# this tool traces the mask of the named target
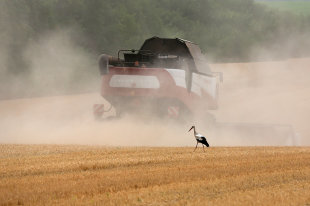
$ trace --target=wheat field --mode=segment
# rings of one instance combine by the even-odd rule
[[[181,147],[177,148],[163,147],[112,147],[65,145],[9,145],[1,144],[0,149],[0,205],[310,205],[310,147],[219,147],[209,148],[204,152],[200,147],[194,152],[192,147]]]

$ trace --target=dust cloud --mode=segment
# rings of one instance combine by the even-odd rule
[[[77,144],[125,146],[183,146],[192,144],[193,137],[184,138],[188,128],[180,128],[180,126],[168,120],[146,122],[135,117],[126,116],[120,120],[102,121],[96,121],[93,116],[92,111],[92,107],[93,103],[103,103],[108,104],[96,93],[90,93],[86,94],[48,97],[26,99],[10,100],[0,102],[0,122],[1,128],[0,143],[57,144]]]
[[[89,53],[82,49],[76,42],[79,38],[79,32],[72,28],[67,28],[63,29],[56,29],[51,32],[47,32],[32,40],[28,40],[20,53],[22,55],[17,59],[16,57],[16,62],[23,62],[22,67],[12,71],[7,71],[9,61],[12,65],[13,58],[7,58],[12,52],[10,47],[3,44],[0,50],[0,59],[2,64],[0,70],[1,77],[4,81],[0,82],[0,99],[37,96],[56,95],[95,91],[98,87],[97,83],[100,79],[97,67],[96,56]],[[18,63],[14,68],[19,67]]]
[[[23,57],[30,69],[25,73],[13,75],[6,71],[6,64],[1,70],[1,77],[9,79],[9,84],[1,87],[0,98],[0,143],[35,144],[94,144],[120,146],[179,146],[192,145],[193,138],[192,134],[184,138],[184,136],[191,125],[181,126],[168,120],[153,120],[145,122],[137,117],[126,116],[120,120],[107,122],[99,122],[94,120],[92,109],[94,103],[104,103],[108,105],[99,95],[100,85],[100,76],[97,66],[97,56],[93,56],[77,46],[74,40],[78,32],[72,28],[67,28],[48,32],[33,40],[28,42],[23,52]],[[1,50],[1,58],[10,53],[4,46]]]
[[[93,60],[94,57],[76,45],[73,39],[77,32],[73,29],[62,29],[56,31],[50,32],[44,35],[37,40],[29,43],[24,52],[24,56],[30,68],[30,81],[38,93],[42,93],[46,92],[49,94],[73,93],[79,91],[92,90],[97,85],[94,80],[98,81],[99,77],[94,79],[94,73],[98,73],[97,68],[97,62]],[[37,88],[42,88],[41,90]]]
[[[274,126],[287,125],[295,129],[298,145],[310,145],[310,131],[308,124],[310,117],[310,58],[284,60],[286,61],[249,63],[215,64],[211,65],[212,70],[222,72],[225,80],[220,86],[219,110],[212,112],[216,119],[223,126],[217,127],[219,131],[211,131],[206,122],[198,121],[183,124],[174,122],[168,119],[159,120],[150,116],[148,122],[138,117],[126,116],[119,120],[107,121],[95,121],[92,112],[93,104],[100,103],[109,104],[99,95],[100,85],[100,78],[95,57],[76,46],[72,38],[77,33],[72,29],[63,29],[44,34],[35,41],[30,41],[23,52],[23,57],[31,69],[26,75],[8,75],[6,69],[6,55],[5,48],[0,48],[1,78],[11,78],[11,84],[1,88],[0,113],[0,143],[37,144],[82,144],[116,146],[195,146],[195,141],[192,133],[187,132],[192,125],[196,125],[198,131],[206,136],[211,146],[266,145],[287,145],[271,138],[254,141],[250,136],[246,139],[233,138],[234,134],[241,132],[231,129],[224,134],[225,138],[217,138],[216,134],[230,127],[230,123],[248,124],[248,126],[265,124]],[[24,98],[15,98],[9,97],[11,93],[19,94],[23,93]],[[45,97],[29,98],[33,96],[41,96]],[[257,131],[263,127],[256,127]]]
[[[259,136],[261,129],[260,125],[266,125],[281,128],[281,126],[292,127],[296,135],[296,141],[292,145],[310,145],[309,139],[310,131],[308,125],[310,114],[310,73],[309,69],[310,59],[290,59],[285,61],[249,63],[217,64],[212,64],[211,68],[215,71],[221,71],[224,75],[224,81],[220,86],[219,110],[212,112],[216,119],[224,127],[218,127],[216,132],[212,131],[205,122],[199,121],[183,124],[164,119],[160,120],[150,117],[148,121],[131,116],[126,116],[119,120],[103,121],[95,121],[92,112],[92,106],[96,103],[110,105],[99,94],[99,92],[74,95],[67,95],[36,98],[5,100],[0,101],[0,143],[51,144],[81,144],[115,146],[195,146],[195,141],[192,133],[187,132],[192,124],[197,125],[197,130],[206,136],[211,146],[228,146],[283,145],[290,145],[275,137],[264,138]],[[230,129],[230,123],[255,127],[258,132],[258,138],[252,139],[253,134],[249,133],[248,138],[239,139],[234,136],[240,135],[239,129]],[[224,132],[220,130],[228,130],[221,138],[217,138],[215,133]]]
[[[249,63],[231,64],[216,64],[212,65],[213,70],[224,72],[224,81],[220,88],[220,93],[219,110],[213,112],[218,121],[227,122],[232,122],[249,123],[255,125],[256,123],[263,124],[292,126],[295,132],[297,145],[310,145],[310,130],[308,126],[310,119],[310,58],[300,59],[290,59],[283,61]]]

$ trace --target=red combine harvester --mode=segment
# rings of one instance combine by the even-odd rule
[[[205,57],[198,46],[192,42],[177,38],[172,39],[166,38],[153,37],[146,40],[139,50],[119,50],[118,57],[114,57],[104,54],[99,57],[99,68],[102,79],[101,94],[110,104],[109,108],[105,110],[104,104],[98,104],[94,105],[94,114],[97,119],[101,119],[104,113],[108,111],[113,107],[115,111],[115,117],[119,117],[125,113],[130,113],[143,115],[148,114],[162,118],[168,117],[183,120],[192,121],[199,116],[199,120],[205,121],[210,133],[223,141],[228,138],[245,138],[244,142],[250,142],[255,144],[255,138],[257,143],[261,145],[261,138],[269,138],[265,145],[289,145],[296,144],[295,139],[294,132],[290,126],[282,125],[275,125],[228,123],[217,123],[213,117],[207,111],[217,109],[218,103],[218,85],[222,78],[221,73],[212,72],[209,67]],[[274,141],[279,136],[281,136],[280,144],[278,140]],[[123,54],[123,58],[119,57]],[[144,116],[147,118],[151,116]]]
[[[196,114],[195,113],[217,108],[218,86],[217,74],[210,71],[207,63],[198,46],[192,42],[177,38],[175,39],[168,39],[153,37],[145,41],[140,50],[119,50],[117,58],[102,54],[100,57],[99,66],[102,79],[101,95],[115,107],[117,117],[126,112],[155,114],[160,117],[167,116],[177,118],[182,118],[186,115]],[[125,59],[119,58],[122,53]],[[94,113],[99,117],[102,113]]]

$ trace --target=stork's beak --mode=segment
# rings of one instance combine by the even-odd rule
[[[190,132],[193,128],[194,127],[191,127],[188,132]]]

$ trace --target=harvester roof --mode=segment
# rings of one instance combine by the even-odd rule
[[[145,51],[149,51],[155,54],[162,55],[173,55],[182,57],[190,60],[194,63],[192,68],[193,72],[198,72],[208,74],[212,73],[211,72],[208,66],[206,58],[201,52],[201,51],[198,45],[192,42],[183,39],[177,38],[165,38],[153,37],[146,40],[145,41],[140,49],[141,52]]]

